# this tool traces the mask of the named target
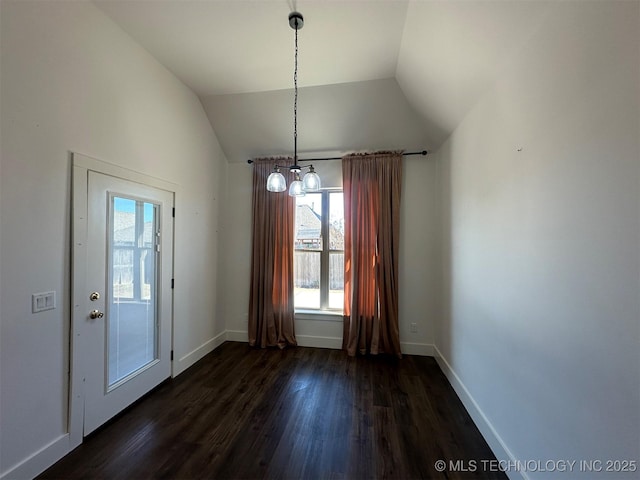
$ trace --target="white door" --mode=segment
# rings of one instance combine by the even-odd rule
[[[88,434],[163,381],[171,376],[171,337],[172,295],[171,290],[173,243],[173,192],[88,170],[86,238],[86,278],[84,292],[73,293],[86,298],[83,331],[84,409],[83,435]]]

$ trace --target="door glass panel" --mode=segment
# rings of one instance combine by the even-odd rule
[[[159,206],[141,200],[112,196],[110,200],[109,267],[109,280],[107,311],[108,346],[107,350],[108,370],[108,387],[111,387],[155,360],[157,356],[157,317],[156,286],[158,254],[157,249]]]

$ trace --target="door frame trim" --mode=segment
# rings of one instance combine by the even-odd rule
[[[86,313],[88,309],[88,299],[76,297],[86,284],[88,259],[87,254],[88,224],[88,176],[90,171],[145,185],[173,193],[173,202],[175,208],[175,198],[178,192],[178,185],[161,179],[77,153],[71,152],[72,159],[71,212],[71,273],[69,347],[69,411],[68,416],[69,452],[83,442],[84,420],[84,406],[85,400],[84,383],[85,373],[82,367],[82,360],[87,353],[82,351],[82,343],[78,340],[83,334],[86,327]],[[172,301],[172,310],[169,314],[171,323],[171,347],[173,350],[173,326],[174,316]],[[175,256],[175,227],[174,231],[171,272],[174,272]]]

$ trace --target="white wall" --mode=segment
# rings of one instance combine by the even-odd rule
[[[496,83],[458,127],[438,153],[443,179],[446,300],[443,319],[436,326],[436,344],[447,372],[499,456],[511,455],[518,460],[640,460],[640,96],[640,4],[636,2],[557,2],[541,26]],[[586,478],[637,478],[638,473],[602,473],[582,473]],[[528,472],[529,478],[550,478],[553,473]]]
[[[322,150],[341,151],[389,149],[430,150],[433,146],[422,119],[409,104],[395,79],[394,78],[299,88],[298,100],[298,153],[301,158],[316,158],[310,153]],[[271,155],[290,155],[293,147],[293,89],[209,96],[202,99],[205,110],[230,162],[243,161],[254,156]]]
[[[32,475],[66,451],[62,441],[67,428],[69,338],[70,230],[70,152],[74,151],[178,184],[175,250],[175,303],[174,348],[179,372],[213,347],[213,338],[225,331],[224,319],[216,315],[216,282],[220,192],[226,175],[226,162],[198,98],[89,2],[15,2],[1,1],[2,80],[1,85],[1,169],[1,294],[0,473],[19,478]],[[58,306],[55,310],[31,314],[31,293],[56,290]]]
[[[439,316],[439,306],[438,299],[441,293],[440,246],[441,237],[440,222],[439,178],[437,164],[432,156],[406,156],[403,161],[403,175],[399,264],[399,317],[400,339],[403,353],[426,355],[433,355],[434,333],[434,326]],[[416,323],[417,331],[411,332],[411,323]]]
[[[431,157],[416,156],[404,158],[401,219],[399,328],[403,352],[407,353],[428,355],[432,354],[433,328],[437,315],[439,289],[440,263],[438,254],[440,241],[437,166]],[[229,169],[227,203],[230,207],[224,221],[222,269],[225,280],[220,293],[223,315],[226,320],[230,340],[247,341],[248,291],[251,263],[251,193],[252,171],[250,166],[245,163],[229,163]],[[312,315],[300,315],[296,316],[296,335],[300,345],[333,348],[341,348],[342,334],[342,323],[340,318],[316,320]],[[325,187],[342,187],[340,160],[319,162],[315,166]],[[410,332],[411,323],[416,323],[417,333]]]

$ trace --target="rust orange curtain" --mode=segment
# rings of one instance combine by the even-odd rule
[[[291,163],[289,159],[255,159],[253,166],[253,183],[252,260],[248,328],[249,345],[263,347],[277,346],[281,348],[296,344],[294,325],[293,279],[293,252],[295,200],[286,191],[277,193],[266,191],[266,181],[276,163],[285,164]]]
[[[401,356],[398,321],[398,259],[402,170],[402,152],[382,152],[368,155],[348,155],[342,159],[345,229],[345,267],[343,348],[349,355],[386,353]]]

